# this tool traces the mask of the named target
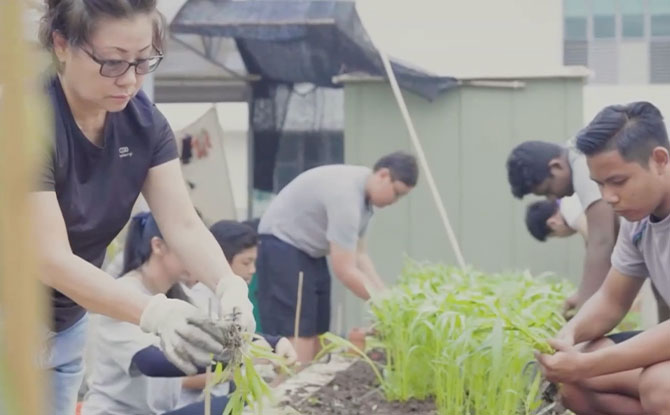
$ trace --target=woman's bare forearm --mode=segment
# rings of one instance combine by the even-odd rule
[[[91,264],[69,252],[50,252],[43,261],[42,281],[47,285],[61,292],[89,311],[132,323],[139,324],[141,314],[149,301],[150,297],[120,283],[108,274]]]

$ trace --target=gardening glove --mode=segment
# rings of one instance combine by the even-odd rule
[[[220,356],[224,354],[223,338],[218,338],[217,330],[205,331],[200,327],[189,323],[189,319],[200,319],[207,318],[196,307],[184,301],[176,299],[168,299],[164,294],[159,294],[152,297],[149,303],[145,308],[140,319],[140,326],[143,331],[157,335],[160,339],[160,346],[167,359],[187,375],[192,375],[198,373],[198,367],[205,367],[211,364],[211,355]]]
[[[195,326],[211,336],[223,345],[223,353],[213,354],[212,359],[213,361],[225,363],[227,364],[233,360],[238,352],[245,349],[239,326],[231,320],[221,319],[217,318],[213,319],[203,314],[198,315],[187,319],[188,323]]]
[[[273,351],[273,349],[271,345],[262,337],[257,337],[253,339],[253,344],[269,351]]]
[[[278,342],[275,347],[275,353],[281,357],[285,358],[285,365],[289,366],[293,365],[297,360],[297,353],[291,342],[286,337],[282,337]]]
[[[235,322],[239,325],[241,330],[251,333],[255,333],[256,323],[253,314],[253,306],[248,297],[248,285],[241,277],[234,275],[224,277],[220,280],[216,288],[216,295],[220,302],[219,316],[223,319],[227,319],[232,316]]]

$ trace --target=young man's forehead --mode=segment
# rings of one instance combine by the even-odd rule
[[[625,160],[618,151],[614,150],[587,157],[587,162],[592,178],[596,178],[593,176],[609,176],[617,174],[625,174],[628,172],[639,169],[645,169],[646,167],[636,160]]]

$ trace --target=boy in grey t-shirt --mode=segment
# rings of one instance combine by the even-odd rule
[[[257,263],[258,288],[257,295],[261,324],[265,333],[290,337],[296,348],[299,361],[306,362],[312,360],[319,348],[317,336],[329,330],[330,319],[330,275],[325,257],[329,255],[333,271],[346,287],[360,298],[369,299],[369,290],[383,289],[384,285],[366,251],[364,236],[375,207],[380,208],[393,204],[415,186],[418,178],[418,169],[414,156],[399,151],[383,157],[370,169],[366,167],[343,165],[333,165],[318,167],[302,173],[281,190],[262,217],[259,226],[260,240]],[[304,273],[298,338],[294,338],[298,282],[300,272]]]
[[[642,333],[629,332],[603,337],[619,323],[628,310],[646,278],[650,278],[666,302],[670,299],[670,145],[662,116],[658,109],[648,102],[637,102],[628,105],[607,107],[578,135],[577,147],[586,155],[591,176],[601,187],[603,198],[624,219],[612,257],[612,266],[602,286],[584,305],[573,319],[550,342],[557,352],[553,355],[537,354],[538,360],[546,377],[553,382],[560,382],[563,403],[576,414],[670,414],[670,322],[666,321]]]

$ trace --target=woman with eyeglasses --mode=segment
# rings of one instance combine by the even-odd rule
[[[222,315],[234,315],[243,330],[254,331],[255,325],[245,281],[234,274],[215,240],[198,217],[186,190],[180,168],[174,136],[166,120],[140,89],[145,75],[155,70],[162,59],[164,22],[156,7],[156,0],[49,0],[40,28],[40,41],[52,53],[57,70],[46,86],[53,117],[52,144],[36,189],[31,198],[34,220],[39,235],[43,283],[52,288],[52,318],[48,346],[42,359],[43,366],[50,371],[52,390],[51,414],[73,415],[78,390],[83,374],[83,355],[87,310],[139,325],[146,332],[155,334],[166,357],[185,373],[192,374],[211,362],[211,356],[224,354],[220,327],[187,302],[167,298],[161,294],[151,296],[128,288],[100,270],[107,246],[129,219],[132,207],[141,191],[147,201],[166,240],[191,274],[218,294]]]

